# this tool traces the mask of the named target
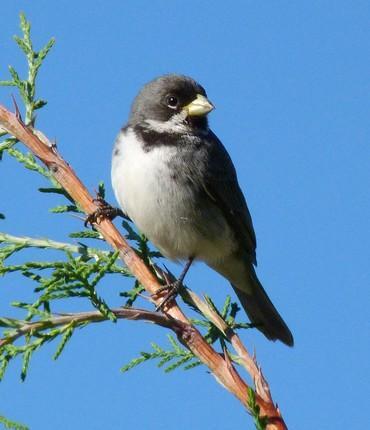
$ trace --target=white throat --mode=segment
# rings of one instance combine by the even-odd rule
[[[169,120],[164,122],[156,120],[150,119],[145,120],[146,126],[147,124],[150,129],[159,133],[164,133],[168,132],[173,133],[189,133],[189,127],[185,122],[187,115],[186,111],[182,111],[172,116]]]

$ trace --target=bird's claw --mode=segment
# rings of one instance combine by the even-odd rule
[[[161,287],[153,294],[152,293],[152,297],[157,297],[161,292],[166,291],[167,291],[166,295],[165,295],[160,303],[156,306],[155,310],[158,311],[163,310],[166,304],[175,299],[183,286],[181,280],[177,280],[173,282],[168,284]]]
[[[102,197],[98,195],[93,201],[97,205],[97,209],[92,213],[87,216],[84,223],[85,227],[89,225],[93,226],[93,224],[100,224],[102,220],[107,219],[112,220],[119,215],[125,217],[121,209],[112,207],[110,204],[105,201]]]

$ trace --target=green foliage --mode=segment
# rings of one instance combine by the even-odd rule
[[[149,360],[159,360],[157,366],[160,367],[167,365],[163,370],[168,373],[182,366],[186,370],[192,368],[201,364],[190,351],[180,346],[173,336],[168,335],[168,338],[172,349],[166,350],[162,349],[160,346],[153,342],[151,343],[152,351],[150,352],[141,352],[139,357],[135,358],[120,369],[123,373]]]
[[[38,173],[52,181],[53,181],[52,177],[49,171],[38,163],[33,155],[34,154],[29,153],[25,154],[20,151],[12,146],[8,150],[7,148],[7,153],[13,157],[26,168],[32,171],[34,171]]]
[[[96,239],[103,239],[99,232],[96,231],[84,230],[83,231],[75,232],[70,233],[69,236],[71,238],[77,238]]]
[[[30,35],[31,29],[30,22],[27,21],[24,14],[20,14],[20,26],[22,33],[22,37],[14,36],[14,40],[26,56],[28,67],[28,75],[26,79],[22,79],[16,70],[11,66],[9,66],[9,70],[12,80],[0,81],[0,85],[5,86],[12,86],[17,87],[25,107],[25,124],[33,124],[35,118],[34,115],[34,111],[41,108],[46,105],[46,101],[42,99],[36,99],[36,79],[40,68],[42,64],[55,42],[54,38],[50,39],[44,47],[38,51],[34,51]]]
[[[31,28],[30,24],[26,19],[24,14],[20,14],[20,26],[23,37],[14,36],[14,40],[25,55],[28,68],[28,74],[26,78],[22,78],[13,66],[9,66],[9,71],[11,76],[11,80],[0,80],[0,86],[17,88],[25,108],[25,124],[29,125],[33,125],[35,121],[35,111],[44,107],[47,103],[45,100],[36,98],[36,81],[40,68],[42,64],[55,42],[53,38],[48,41],[45,46],[38,51],[34,50],[30,36]],[[13,148],[17,141],[14,137],[8,137],[0,143],[0,161],[5,152],[15,158],[27,168],[31,170],[35,170],[46,177],[50,177],[49,171],[39,165],[31,154],[24,154],[20,151]],[[8,135],[6,131],[0,130],[0,137]]]
[[[0,232],[0,276],[16,273],[34,282],[35,300],[31,303],[13,301],[12,306],[24,312],[24,319],[18,320],[2,317],[0,323],[4,330],[0,344],[0,379],[2,378],[10,361],[17,356],[22,356],[21,380],[25,379],[27,374],[31,357],[36,350],[46,343],[59,338],[59,345],[54,355],[55,359],[59,357],[74,332],[76,325],[72,323],[59,327],[50,327],[48,321],[54,317],[52,311],[56,302],[65,299],[87,301],[105,317],[113,321],[117,320],[107,303],[98,293],[99,285],[107,275],[117,274],[126,277],[131,276],[116,258],[119,254],[89,246],[84,243],[77,244],[57,242],[50,239],[36,239],[29,237],[19,237]],[[15,36],[16,42],[26,56],[28,67],[28,76],[24,80],[13,67],[9,68],[12,79],[7,81],[0,81],[0,85],[17,87],[25,107],[25,123],[33,125],[35,120],[34,111],[46,105],[46,101],[36,98],[36,78],[43,61],[54,43],[53,38],[38,52],[34,51],[30,36],[30,25],[22,14],[21,23],[22,37]],[[23,152],[15,146],[17,142],[13,137],[8,137],[0,143],[0,154],[6,153],[11,156],[27,169],[41,175],[50,181],[50,186],[38,189],[45,195],[57,195],[66,199],[68,204],[60,205],[50,210],[55,213],[81,212],[66,191],[54,180],[49,171],[38,162],[32,154]],[[36,331],[23,335],[24,343],[14,344],[15,334],[34,323],[38,323]],[[86,229],[69,236],[75,238],[92,240],[100,239],[99,234]],[[27,249],[40,249],[38,260],[28,260]],[[62,258],[46,260],[49,250],[59,251]],[[105,195],[104,184],[99,183],[99,195]],[[17,264],[12,263],[12,256],[18,253]],[[129,287],[125,293],[134,297]],[[77,325],[81,328],[87,323]],[[5,136],[6,132],[1,131],[1,135]],[[138,237],[140,244],[142,239]],[[42,255],[42,249],[46,254]]]
[[[257,430],[265,430],[267,426],[268,422],[268,417],[264,416],[260,416],[260,408],[258,404],[256,402],[256,397],[255,393],[252,388],[248,387],[247,400],[247,404],[249,408],[250,412],[254,419],[255,426]]]
[[[4,153],[7,153],[17,142],[18,141],[14,138],[8,138],[0,142],[0,161],[2,160]],[[7,133],[0,135],[0,138],[5,135]]]
[[[30,322],[25,320],[24,321],[5,318],[0,319],[1,325],[7,329],[3,334],[5,335],[2,340],[0,360],[0,381],[4,376],[5,372],[10,361],[18,356],[22,356],[21,379],[23,382],[27,375],[31,357],[36,350],[45,344],[57,338],[61,339],[60,343],[54,355],[54,359],[58,358],[66,344],[73,334],[74,326],[73,322],[64,326],[56,328],[49,328],[48,321],[51,317],[49,312],[34,312],[40,316],[40,321],[38,329],[25,336],[25,343],[21,345],[14,345],[12,342],[13,338],[15,339],[20,331],[25,330]],[[30,306],[24,303],[15,303],[18,307],[31,310]]]
[[[165,372],[169,372],[183,366],[183,370],[188,370],[201,364],[189,350],[185,349],[169,334],[170,348],[166,350],[151,342],[152,351],[146,352],[141,352],[139,357],[135,358],[120,369],[125,372],[147,361],[159,359],[158,367],[161,367],[168,362],[173,361],[170,365],[165,368]],[[191,323],[198,327],[202,332],[203,336],[209,344],[214,344],[217,342],[221,343],[222,349],[226,347],[225,342],[228,342],[223,333],[205,317],[198,319],[192,318]],[[228,295],[221,311],[218,310],[209,297],[206,299],[211,303],[215,310],[228,325],[231,329],[235,324],[234,319],[239,309],[235,303],[231,303],[231,297]],[[242,328],[249,328],[248,324],[237,324]],[[238,364],[238,360],[231,354],[228,355]]]
[[[132,306],[141,293],[145,291],[144,287],[136,280],[133,288],[127,291],[122,292],[121,291],[120,296],[127,298],[127,299],[124,306],[127,307],[132,307]]]
[[[16,422],[10,420],[0,415],[0,424],[2,424],[5,429],[18,430],[29,430],[29,428],[23,425]]]

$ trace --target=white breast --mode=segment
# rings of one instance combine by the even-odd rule
[[[171,148],[163,147],[157,147],[147,152],[143,150],[142,146],[133,131],[129,130],[120,134],[117,139],[112,165],[112,182],[116,197],[124,212],[127,213],[137,226],[139,230],[150,237],[154,226],[163,220],[165,222],[166,215],[162,212],[161,197],[168,192],[164,187],[170,186],[171,182],[168,177],[168,171],[165,167],[171,156]],[[162,213],[157,213],[160,208]]]
[[[165,255],[173,259],[186,259],[191,255],[205,261],[216,261],[222,259],[232,251],[234,241],[230,230],[226,222],[217,218],[217,222],[212,222],[212,216],[201,219],[195,214],[189,202],[191,196],[185,193],[171,177],[171,171],[168,166],[172,158],[176,156],[176,148],[168,146],[157,146],[146,152],[131,129],[121,133],[117,139],[112,164],[112,184],[117,199],[122,209],[134,222],[140,231],[144,233],[161,251]],[[206,234],[201,234],[195,226],[205,223]],[[207,222],[209,227],[207,232]]]

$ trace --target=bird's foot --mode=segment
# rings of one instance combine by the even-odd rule
[[[112,220],[118,216],[125,218],[126,217],[122,210],[118,208],[113,207],[108,203],[99,195],[92,201],[98,206],[96,210],[92,213],[87,216],[84,223],[85,227],[89,225],[93,226],[93,224],[100,224],[102,220],[107,219]]]
[[[183,286],[181,279],[179,279],[175,281],[161,287],[153,294],[152,293],[152,297],[158,297],[162,292],[167,291],[167,292],[161,301],[156,307],[156,311],[164,310],[163,309],[167,303],[175,299],[178,295]]]
[[[164,306],[171,301],[175,299],[183,287],[183,282],[186,275],[194,259],[194,256],[189,257],[187,262],[179,278],[173,282],[169,282],[166,278],[166,284],[158,289],[152,296],[157,297],[160,293],[164,291],[168,291],[162,300],[156,307],[156,311],[163,310]]]

